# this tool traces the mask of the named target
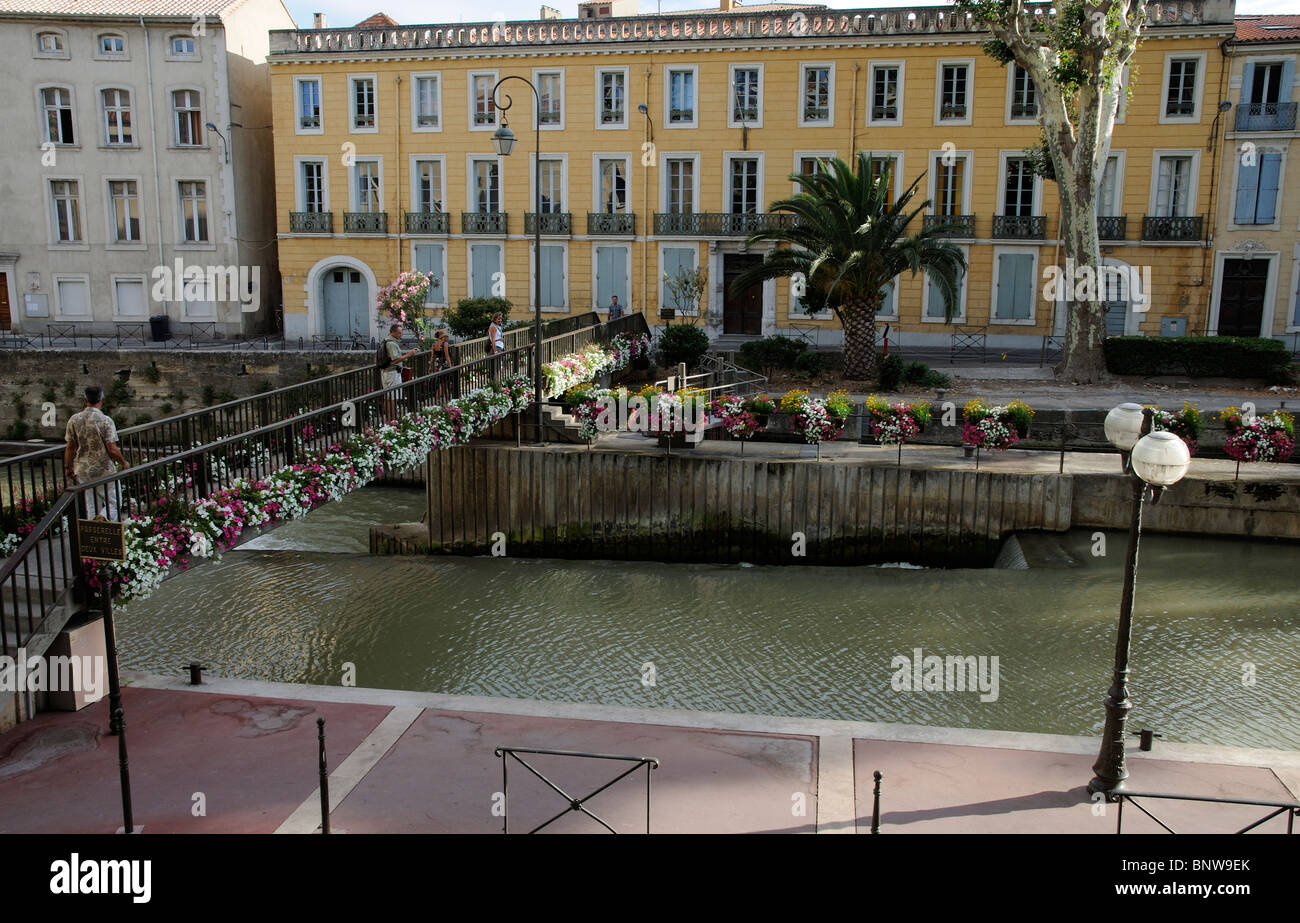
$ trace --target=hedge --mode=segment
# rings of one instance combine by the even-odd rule
[[[1125,336],[1107,338],[1104,342],[1104,353],[1108,370],[1113,374],[1134,375],[1186,375],[1190,377],[1216,377],[1277,380],[1284,378],[1291,361],[1282,341],[1266,338],[1228,337],[1159,337]]]

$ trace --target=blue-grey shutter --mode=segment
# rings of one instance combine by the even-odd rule
[[[596,287],[596,307],[606,308],[610,305],[613,295],[617,295],[622,306],[626,309],[627,301],[626,248],[614,246],[596,247],[597,278]]]
[[[693,269],[692,251],[686,248],[666,248],[664,252],[664,274],[670,279],[674,278],[681,273],[684,269],[688,271]],[[679,303],[665,283],[665,306],[677,310],[684,310],[686,306]]]
[[[1279,93],[1279,102],[1285,103],[1291,100],[1293,90],[1295,67],[1295,59],[1288,59],[1283,64],[1281,83]]]
[[[480,244],[471,246],[472,256],[472,288],[471,297],[480,298],[492,297],[492,283],[493,275],[500,270],[499,245]]]
[[[432,304],[447,303],[446,284],[443,274],[443,244],[416,244],[415,249],[415,267],[417,271],[433,275],[433,282],[426,293],[425,304]]]
[[[1260,176],[1260,166],[1258,161],[1248,164],[1243,161],[1239,169],[1236,196],[1234,220],[1236,224],[1255,224],[1255,217]]]
[[[565,302],[564,296],[563,253],[562,248],[554,246],[543,246],[541,250],[542,271],[541,275],[542,307],[563,307]]]
[[[1244,105],[1249,103],[1253,81],[1253,77],[1254,63],[1246,62],[1243,67],[1241,85],[1241,103]]]
[[[1007,320],[1029,318],[1031,310],[1031,302],[1033,291],[1033,281],[1031,277],[1033,257],[1028,254],[1001,254],[999,267],[996,318]]]
[[[1261,155],[1259,189],[1256,210],[1256,222],[1260,224],[1272,224],[1276,218],[1276,212],[1282,156],[1276,152]]]

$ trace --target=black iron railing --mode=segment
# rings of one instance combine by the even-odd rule
[[[1143,217],[1142,232],[1142,239],[1146,241],[1199,241],[1202,236],[1203,220],[1201,216],[1148,216]]]
[[[779,213],[656,213],[654,219],[656,236],[743,236],[774,228],[792,228],[795,224],[795,215]]]
[[[463,212],[462,217],[462,233],[469,234],[507,234],[508,218],[507,213],[501,212]]]
[[[344,233],[351,234],[387,234],[387,212],[344,212]]]
[[[615,829],[586,805],[591,799],[641,769],[645,768],[645,802],[646,806],[645,833],[651,833],[651,772],[660,765],[656,758],[531,748],[499,747],[493,752],[502,761],[503,795],[503,833],[509,834],[509,764],[512,759],[542,782],[566,803],[563,809],[527,832],[534,835],[572,812],[586,815],[610,833],[618,833]],[[631,763],[631,766],[580,798],[576,798],[520,755],[549,756],[588,760],[598,760]]]
[[[635,213],[595,213],[589,212],[587,218],[587,233],[592,236],[613,235],[633,235],[635,226]]]
[[[405,212],[404,217],[405,232],[409,234],[429,234],[446,235],[449,230],[448,214],[444,212]]]
[[[1296,128],[1297,102],[1274,102],[1272,103],[1244,103],[1237,108],[1235,118],[1235,131],[1240,132],[1289,131]]]
[[[295,233],[333,233],[333,212],[315,212],[290,212],[290,232]]]
[[[964,239],[975,238],[975,215],[924,215],[922,225],[923,231],[932,231],[938,236]]]
[[[1126,216],[1120,216],[1099,216],[1097,221],[1099,240],[1126,240],[1127,220]]]
[[[1045,238],[1046,224],[1046,216],[1028,216],[994,215],[993,222],[992,237],[996,239],[1033,239],[1040,240]]]
[[[571,213],[541,213],[540,234],[545,235],[568,235],[572,233]],[[529,212],[525,214],[525,234],[534,234],[537,217],[537,213]]]
[[[1118,803],[1117,814],[1116,834],[1122,833],[1124,803],[1129,803],[1155,822],[1168,833],[1173,834],[1178,832],[1141,804],[1137,799],[1145,799],[1259,807],[1271,809],[1262,817],[1233,832],[1238,835],[1247,833],[1280,816],[1286,816],[1286,834],[1293,834],[1297,817],[1300,817],[1300,803],[1292,802],[1229,798],[1209,796],[1190,796],[1167,793],[1156,793],[1122,790],[1112,795],[1112,800]]]

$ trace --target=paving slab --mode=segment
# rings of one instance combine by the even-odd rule
[[[291,698],[261,699],[245,696],[127,687],[123,691],[134,820],[147,833],[271,833],[310,795],[317,785],[317,717],[326,717],[327,755],[331,768],[341,763],[384,718],[390,706],[319,702]],[[122,825],[117,737],[107,734],[108,698],[77,712],[45,712],[0,736],[0,833],[111,833]],[[195,816],[196,793],[201,793],[205,816]]]
[[[503,802],[502,761],[493,754],[497,746],[551,749],[657,758],[661,766],[651,771],[652,833],[812,833],[816,827],[817,745],[814,737],[681,728],[662,725],[561,719],[429,709],[425,711],[332,814],[332,829],[352,833],[501,833],[501,805],[508,805],[511,832],[526,832],[557,814],[566,814],[546,829],[558,833],[605,833],[597,821],[566,809],[566,800],[518,763],[510,761],[508,801]],[[645,769],[639,769],[584,804],[619,833],[644,833],[646,820]],[[524,754],[523,758],[575,798],[581,798],[631,767],[627,763]]]
[[[1086,791],[1096,756],[997,748],[855,739],[854,760],[859,832],[868,832],[872,819],[872,771],[882,771],[881,833],[1028,833],[1115,834],[1117,805],[1101,803]],[[1129,761],[1129,790],[1203,796],[1288,801],[1295,798],[1270,768],[1143,758]],[[1147,800],[1142,804],[1176,831],[1194,833],[1231,833],[1270,813],[1267,808],[1187,802]],[[1124,805],[1123,833],[1165,833],[1159,826],[1132,805]],[[1286,819],[1280,816],[1259,829],[1261,833],[1286,833]]]

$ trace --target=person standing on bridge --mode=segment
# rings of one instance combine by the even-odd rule
[[[449,350],[450,341],[448,332],[446,328],[440,328],[436,333],[432,351],[436,371],[442,371],[452,367],[452,362]]]
[[[624,312],[624,308],[619,302],[617,294],[611,295],[611,303],[608,309],[609,315],[607,320],[611,321],[617,320],[623,316]]]
[[[400,343],[403,328],[401,324],[395,323],[390,326],[389,336],[383,342],[383,352],[378,364],[381,371],[381,388],[386,389],[401,385],[403,362],[417,354],[418,349],[412,349],[404,353],[401,352]],[[393,391],[387,397],[389,418],[396,417],[397,402],[401,395],[399,391]]]
[[[503,319],[501,313],[495,313],[492,316],[490,325],[488,331],[490,354],[495,355],[504,352],[504,342],[502,326]]]
[[[84,390],[85,407],[69,419],[65,433],[65,452],[64,457],[65,487],[70,483],[86,483],[117,473],[115,462],[124,470],[130,467],[119,448],[116,428],[112,419],[101,411],[105,393],[100,386],[89,386]],[[102,514],[110,521],[118,520],[120,490],[117,482],[96,489],[86,497],[86,510],[90,519]]]

